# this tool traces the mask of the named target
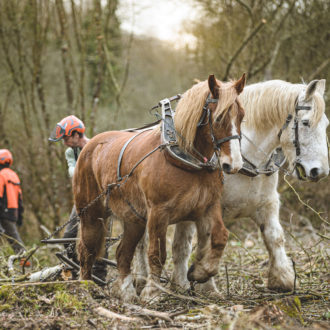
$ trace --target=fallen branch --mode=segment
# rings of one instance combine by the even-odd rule
[[[164,320],[168,322],[172,322],[171,316],[169,313],[152,310],[135,305],[129,304],[125,304],[125,308],[126,307],[131,310],[133,310],[140,315],[147,316],[149,316],[157,318]]]
[[[14,270],[14,261],[20,258],[20,254],[16,255],[11,255],[8,259],[8,269],[9,273],[13,272]]]
[[[26,280],[26,278],[27,280],[30,274],[26,274],[18,277],[6,278],[0,279],[0,283],[4,283],[9,282],[13,284],[18,282],[22,282]]]
[[[132,322],[136,322],[141,321],[137,318],[134,318],[125,316],[111,311],[102,307],[98,307],[93,309],[93,311],[99,315],[110,319],[118,319],[124,321]]]
[[[42,269],[43,270],[30,274],[29,282],[41,282],[46,281],[49,279],[57,277],[57,275],[59,275],[64,268],[66,266],[63,264],[61,264],[56,266]]]

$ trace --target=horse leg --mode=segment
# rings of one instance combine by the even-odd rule
[[[190,287],[188,279],[187,280],[188,264],[189,259],[192,249],[192,242],[193,236],[195,232],[195,223],[191,222],[184,221],[176,224],[175,228],[175,232],[173,240],[172,251],[172,256],[174,267],[172,277],[172,287],[179,286],[182,288],[187,289]]]
[[[196,222],[198,238],[198,246],[196,256],[196,260],[189,270],[187,276],[189,281],[195,281],[203,283],[209,280],[210,278],[218,273],[220,259],[228,239],[228,232],[224,225],[221,214],[220,204],[216,203],[205,217],[200,219]]]
[[[104,241],[107,229],[103,205],[99,202],[88,209],[86,213],[80,216],[81,220],[80,231],[80,239],[78,248],[80,265],[81,267],[80,275],[80,279],[87,280],[91,279],[92,267],[97,257],[101,255],[104,248]]]
[[[168,225],[166,221],[162,219],[159,213],[155,210],[150,210],[148,218],[148,225],[149,243],[148,252],[149,272],[146,285],[144,289],[142,290],[141,295],[142,300],[147,301],[154,298],[159,295],[160,291],[158,287],[156,287],[160,285],[160,278],[162,271],[164,265],[166,260],[166,233]]]
[[[142,290],[145,285],[148,274],[148,265],[147,254],[148,240],[148,236],[147,229],[144,235],[137,245],[135,253],[135,256],[133,260],[133,264],[134,284],[138,294],[140,294]]]
[[[134,220],[130,221],[124,222],[124,230],[123,237],[116,251],[117,266],[119,274],[118,279],[114,283],[112,289],[112,293],[116,296],[126,301],[131,301],[137,299],[136,291],[133,285],[133,282],[131,274],[131,264],[134,254],[136,246],[144,234],[145,228],[142,224],[137,223]]]
[[[173,289],[174,287],[179,286],[184,289],[188,289],[190,286],[187,276],[188,268],[188,263],[192,248],[192,242],[193,236],[195,232],[195,224],[192,222],[182,222],[177,224],[176,223],[175,231],[172,248],[172,256],[174,265],[173,269],[172,280],[171,280]],[[211,277],[207,282],[203,283],[199,283],[195,286],[195,290],[203,293],[208,292],[215,296],[219,296],[219,292],[214,281],[214,277]]]
[[[279,202],[278,198],[274,198],[274,199],[265,204],[256,212],[255,219],[260,228],[263,238],[265,244],[269,254],[270,263],[268,277],[268,288],[274,290],[287,292],[293,290],[294,284],[294,273],[291,261],[289,259],[286,254],[284,245],[285,241],[283,230],[279,220]]]

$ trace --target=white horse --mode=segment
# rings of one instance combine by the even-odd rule
[[[328,151],[326,131],[329,122],[325,114],[325,105],[323,97],[325,86],[325,79],[312,81],[308,85],[300,84],[292,84],[284,81],[276,80],[259,83],[245,87],[240,99],[246,112],[244,121],[241,126],[242,137],[241,146],[242,154],[246,161],[254,170],[255,174],[269,171],[269,164],[274,151],[281,147],[289,165],[287,170],[300,180],[317,181],[329,175]],[[279,220],[279,212],[280,202],[277,190],[278,178],[278,171],[270,175],[261,174],[251,177],[242,174],[226,175],[222,198],[223,214],[224,219],[252,218],[260,228],[270,258],[268,278],[268,288],[280,291],[292,291],[294,284],[294,273],[291,261],[287,257],[284,245],[285,241],[282,227]],[[172,282],[184,288],[189,288],[189,283],[187,278],[188,268],[188,260],[191,253],[192,245],[191,241],[195,232],[194,223],[187,221],[176,225],[175,233],[172,248],[174,267]],[[141,242],[137,251],[135,269],[135,273],[145,276],[147,271],[144,249],[145,243]],[[212,277],[208,282],[200,285],[200,290],[218,292]]]

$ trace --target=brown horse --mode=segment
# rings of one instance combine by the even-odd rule
[[[160,128],[155,128],[141,133],[126,146],[120,167],[120,173],[127,174],[135,167],[133,172],[112,189],[109,201],[109,206],[115,216],[123,221],[124,234],[116,252],[119,276],[113,286],[113,293],[126,301],[137,297],[130,273],[131,262],[137,244],[143,235],[147,226],[149,237],[148,257],[150,274],[141,296],[145,299],[152,297],[158,292],[157,286],[166,258],[166,233],[168,225],[187,220],[195,221],[198,233],[198,249],[195,261],[188,273],[188,279],[192,281],[204,282],[217,273],[221,256],[227,241],[228,234],[222,220],[221,207],[219,203],[222,184],[222,172],[218,169],[207,167],[197,170],[188,169],[172,161],[165,149],[158,147],[162,144]],[[242,166],[239,137],[240,127],[244,112],[237,98],[244,88],[245,82],[245,74],[237,81],[226,83],[220,82],[211,74],[208,80],[195,85],[185,93],[177,105],[174,123],[180,149],[209,164],[212,156],[216,152],[220,166],[226,173],[236,173]],[[86,145],[80,155],[73,178],[75,202],[78,212],[103,192],[110,183],[118,183],[117,163],[123,147],[136,132],[112,131],[97,135]],[[98,256],[102,254],[106,226],[103,219],[106,219],[106,197],[97,201],[81,214],[79,253],[82,279],[90,279],[92,266]],[[144,157],[154,150],[148,157]]]

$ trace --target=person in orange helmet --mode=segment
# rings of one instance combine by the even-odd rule
[[[71,115],[62,119],[56,126],[50,135],[49,140],[53,142],[57,142],[63,139],[64,144],[68,147],[65,153],[66,160],[67,160],[69,176],[73,178],[74,169],[79,155],[82,148],[86,145],[89,140],[85,135],[85,125],[80,119],[73,115]]]
[[[68,147],[65,152],[65,156],[67,161],[69,175],[72,179],[78,157],[84,146],[88,143],[89,139],[85,135],[85,125],[80,119],[73,115],[71,115],[62,119],[56,126],[49,137],[49,141],[56,142],[63,140],[64,145]],[[78,229],[78,215],[75,206],[73,206],[70,216],[70,221],[65,230],[63,237],[66,238],[73,238],[77,237]],[[94,266],[93,271],[94,274],[101,279],[104,280],[106,276],[106,264],[97,261]],[[69,244],[65,245],[68,251],[68,256],[77,262],[77,256],[75,251],[69,251]],[[106,253],[105,257],[107,257]]]
[[[14,251],[17,255],[25,250],[24,245],[16,226],[22,226],[24,207],[23,209],[22,192],[19,177],[10,167],[13,163],[13,158],[11,152],[6,149],[0,149],[0,233],[4,233],[8,236],[8,240]],[[24,266],[29,266],[31,264],[27,262]]]

